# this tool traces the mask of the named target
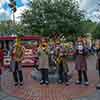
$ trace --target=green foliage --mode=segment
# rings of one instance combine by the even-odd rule
[[[28,34],[40,34],[46,36],[47,36],[52,33],[65,33],[63,34],[67,36],[71,34],[67,34],[69,33],[76,33],[78,32],[79,34],[79,29],[81,29],[81,27],[79,23],[81,22],[83,16],[80,10],[79,11],[78,2],[77,4],[76,0],[33,0],[31,9],[27,11],[24,14],[23,12],[22,23],[23,23],[26,34],[28,33],[26,32],[31,32]]]
[[[8,35],[8,31],[10,26],[9,27],[9,22],[11,21],[5,21],[7,22],[3,21],[1,22],[0,23],[0,34],[1,36],[6,35]]]
[[[92,35],[94,39],[100,39],[100,24],[99,22],[96,26],[96,27]]]
[[[90,20],[86,20],[81,23],[82,25],[82,32],[80,33],[84,32],[86,34],[87,33],[91,33],[92,34],[92,38],[95,39],[100,39],[100,23],[93,22]]]
[[[96,23],[91,21],[92,20],[85,20],[81,22],[82,28],[82,32],[80,33],[93,33],[96,28]]]
[[[24,30],[23,32],[23,25],[21,24],[17,24],[13,25],[12,21],[10,20],[6,21],[2,21],[0,24],[0,36],[8,36],[13,34],[14,35],[23,34]]]

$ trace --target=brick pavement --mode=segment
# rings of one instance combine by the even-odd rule
[[[73,83],[69,86],[65,86],[63,83],[63,85],[53,84],[47,85],[49,86],[43,85],[41,86],[38,81],[34,81],[31,76],[31,73],[32,69],[30,68],[24,68],[23,72],[24,74],[24,84],[21,88],[20,86],[16,87],[13,85],[12,74],[13,73],[9,72],[8,71],[3,74],[2,82],[2,86],[3,90],[7,93],[6,94],[13,96],[14,98],[15,96],[19,98],[19,100],[71,100],[71,98],[73,98],[76,100],[89,100],[86,96],[90,95],[96,92],[95,86],[97,82],[97,75],[95,69],[95,61],[93,56],[91,59],[90,57],[88,62],[89,66],[89,70],[88,73],[90,85],[88,87],[84,86],[78,86]],[[76,79],[76,73],[74,73],[73,81],[74,80]],[[75,98],[79,98],[81,97],[84,99],[75,99]],[[71,64],[70,67],[72,66]],[[7,99],[9,100],[9,98]]]

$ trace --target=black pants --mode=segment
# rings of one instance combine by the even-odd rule
[[[100,58],[98,61],[99,69],[98,67],[99,75],[99,79],[100,77]]]
[[[16,83],[24,81],[23,80],[23,78],[22,71],[17,71],[13,72],[14,81],[16,82]]]
[[[41,72],[41,80],[43,80],[43,82],[48,81],[48,69],[42,69],[40,70]]]
[[[99,65],[98,71],[99,77],[99,81],[100,79],[100,67]]]
[[[13,72],[13,76],[14,80],[16,83],[24,81],[23,80],[23,75],[21,70],[18,70],[18,64],[19,63],[15,62],[15,71]]]
[[[87,71],[78,71],[78,79],[81,83],[82,81],[82,74],[84,78],[85,83],[86,82],[88,81],[87,75]]]
[[[58,68],[59,66],[58,70],[59,80],[62,82],[64,82],[64,73],[63,64],[61,64],[63,63],[59,64]]]
[[[65,72],[64,75],[64,82],[68,82],[68,72]]]

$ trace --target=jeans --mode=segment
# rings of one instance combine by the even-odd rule
[[[14,80],[16,83],[24,81],[23,80],[23,78],[22,71],[15,71],[14,73],[13,71],[13,76]]]
[[[68,73],[66,71],[64,74],[64,81],[67,82],[68,82]]]

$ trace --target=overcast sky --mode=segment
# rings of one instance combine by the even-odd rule
[[[99,2],[100,4],[100,0],[77,0],[79,3],[80,9],[84,10],[85,12],[86,10],[86,17],[87,17],[95,21],[98,21],[96,17],[94,16],[100,15],[100,12],[99,14],[100,10],[99,12],[95,10],[99,8],[98,5]],[[6,20],[11,18],[11,11],[9,7],[8,6],[9,0],[0,0],[0,20],[5,20],[6,18]],[[19,16],[23,11],[24,9],[28,9],[29,7],[29,1],[32,1],[30,0],[16,0],[17,4],[17,12],[15,13],[16,19],[17,21],[19,17]]]
[[[87,12],[86,15],[86,16],[95,21],[99,21],[98,20],[95,16],[96,16],[100,15],[100,11],[97,10],[100,8],[100,5],[97,4],[100,4],[100,0],[78,0],[80,5],[80,8],[85,11]]]

